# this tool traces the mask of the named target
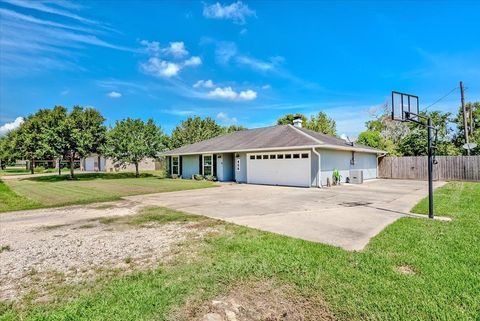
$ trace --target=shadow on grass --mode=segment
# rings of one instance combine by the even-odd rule
[[[73,180],[77,181],[86,181],[98,179],[119,179],[136,178],[135,173],[127,172],[120,173],[76,173]],[[23,179],[26,180],[41,182],[52,182],[67,181],[72,180],[68,175],[53,175],[51,176],[44,176],[34,177]],[[139,178],[149,178],[153,177],[161,179],[161,177],[154,175],[150,173],[140,173]]]

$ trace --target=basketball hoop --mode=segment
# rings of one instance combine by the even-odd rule
[[[418,96],[395,91],[392,91],[392,120],[404,122],[412,122],[427,127],[428,135],[428,177],[429,199],[429,218],[434,218],[433,207],[433,165],[437,163],[435,159],[436,149],[436,145],[438,129],[433,126],[431,118],[420,114],[419,109],[419,98]],[[432,138],[432,130],[435,130],[435,136]],[[433,139],[436,144],[431,144]]]

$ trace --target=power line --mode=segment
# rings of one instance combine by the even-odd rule
[[[460,87],[457,86],[454,88],[446,94],[440,98],[438,99],[433,103],[426,107],[423,111],[427,111],[428,109],[429,108],[436,104],[450,95]]]

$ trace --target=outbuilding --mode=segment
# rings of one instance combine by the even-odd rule
[[[195,175],[214,176],[220,181],[233,181],[242,183],[311,187],[320,187],[327,184],[327,180],[332,181],[332,176],[335,168],[341,173],[341,182],[373,179],[377,177],[378,157],[386,152],[361,145],[352,143],[345,140],[302,128],[301,119],[296,119],[293,125],[282,125],[238,131],[182,147],[163,153],[167,158],[167,170],[170,175],[191,178]]]

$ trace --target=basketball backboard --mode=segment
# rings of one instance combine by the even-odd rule
[[[400,121],[407,121],[409,120],[418,121],[419,109],[419,101],[418,96],[413,95],[394,91],[392,91],[392,119]]]

